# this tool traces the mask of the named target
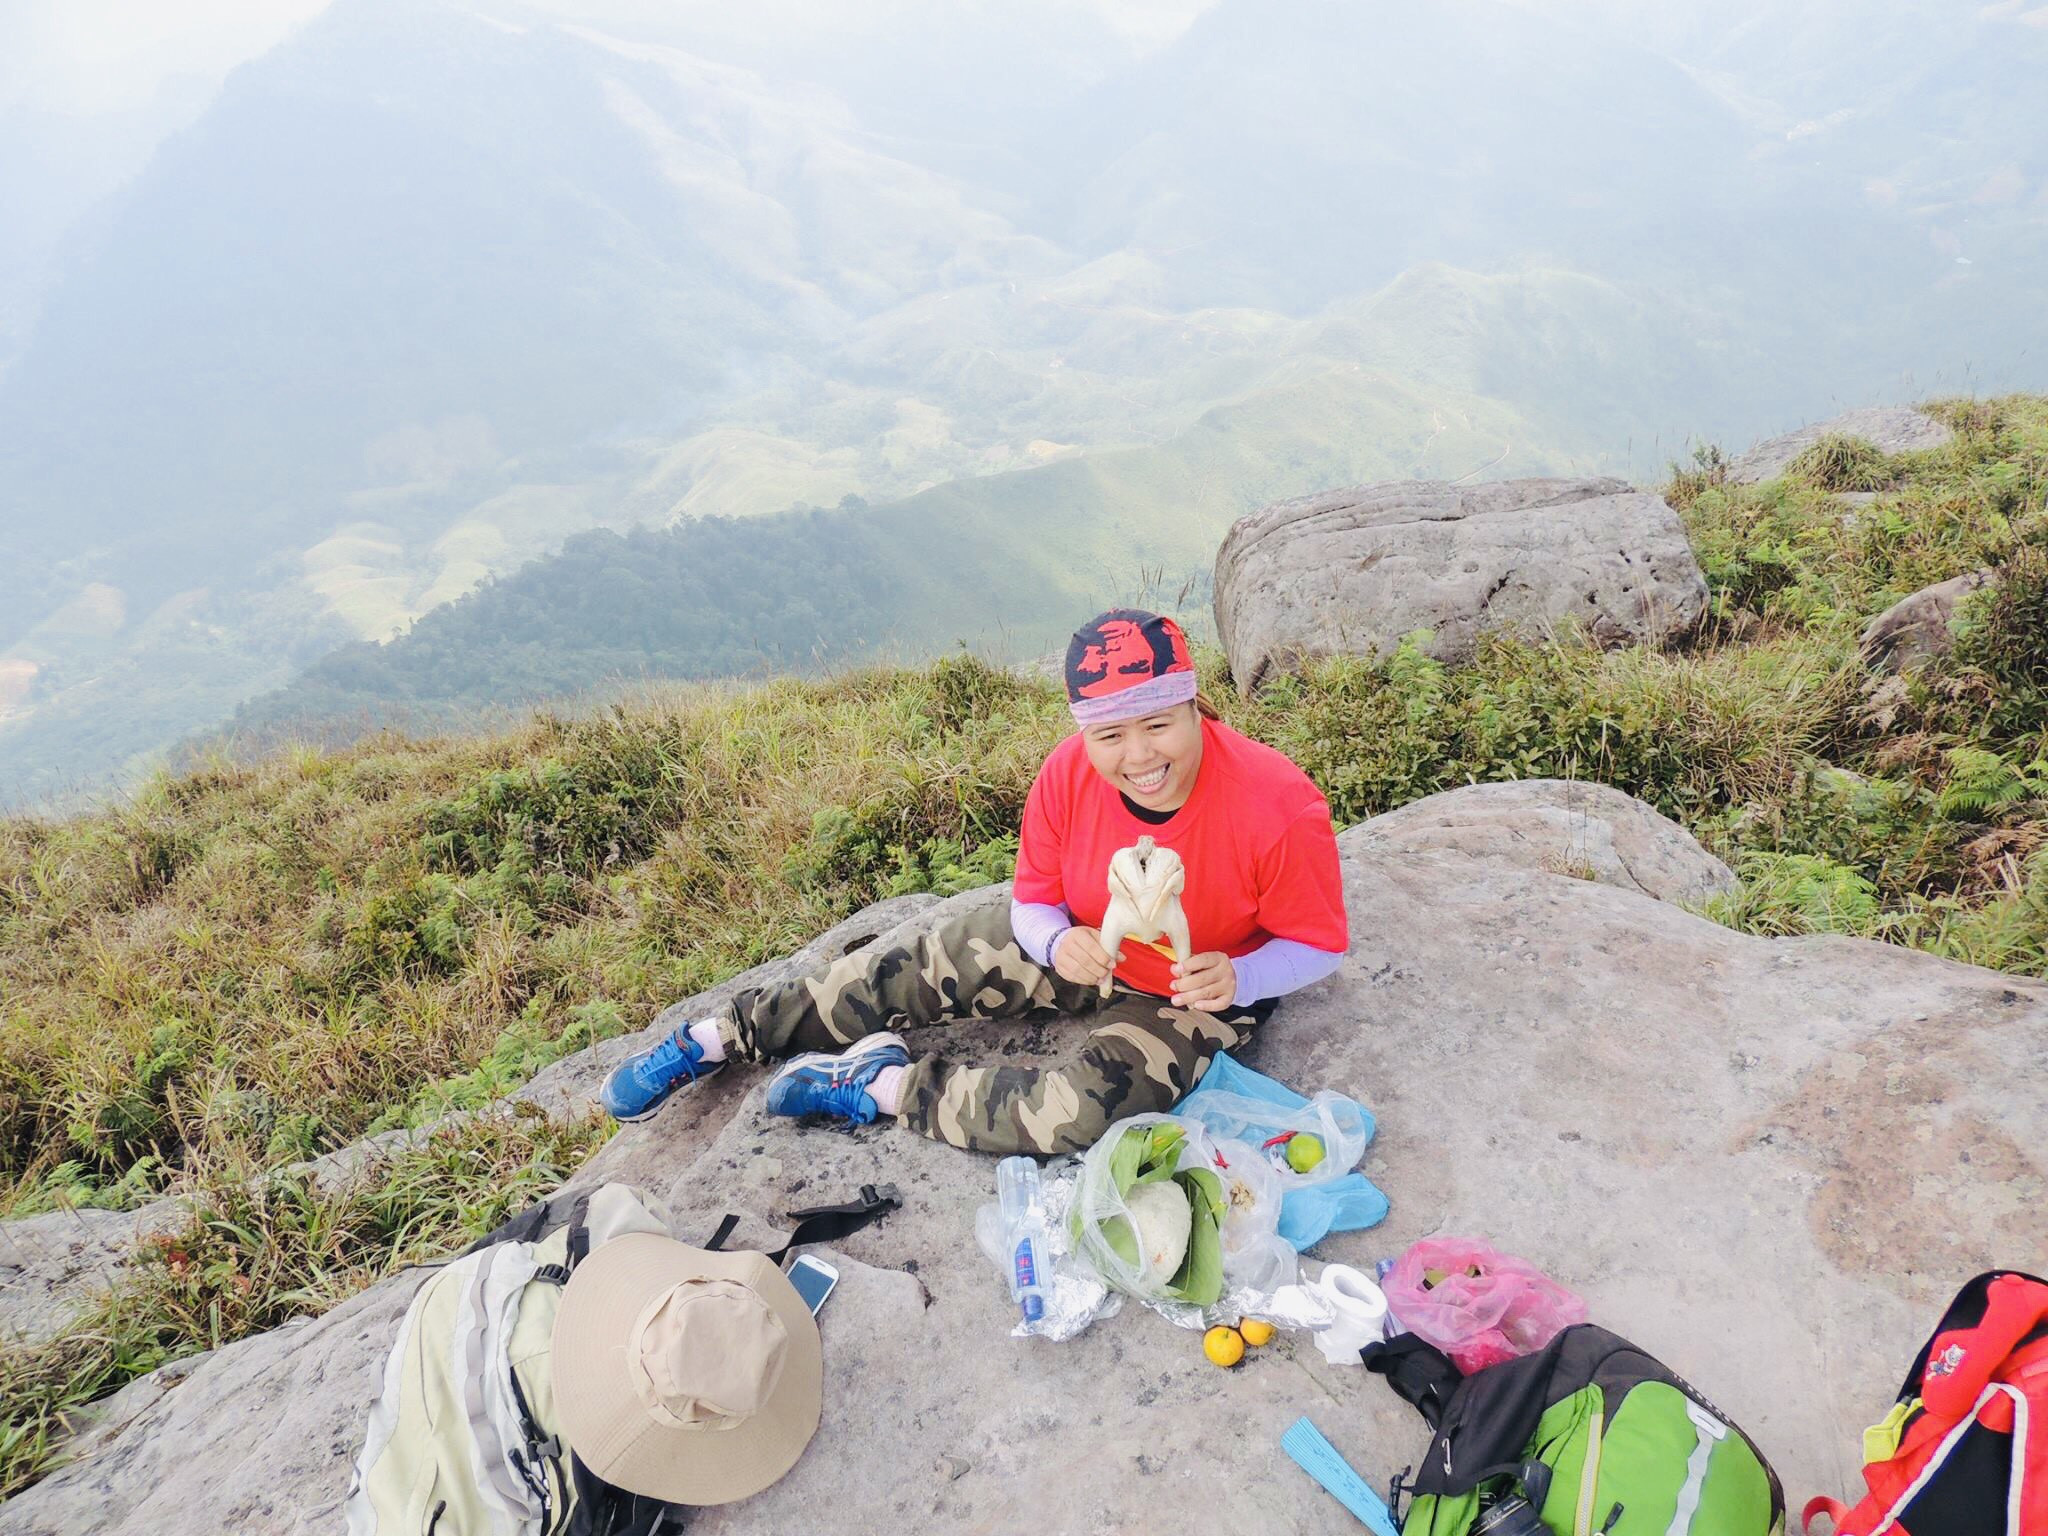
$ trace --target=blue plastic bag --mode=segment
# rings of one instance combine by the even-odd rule
[[[1279,1233],[1298,1251],[1307,1249],[1329,1232],[1370,1228],[1384,1219],[1390,1207],[1386,1195],[1362,1174],[1354,1171],[1334,1180],[1288,1190],[1283,1197]],[[1172,1113],[1196,1120],[1220,1135],[1235,1135],[1235,1127],[1204,1119],[1204,1099],[1230,1095],[1259,1100],[1290,1111],[1304,1108],[1310,1101],[1285,1085],[1236,1062],[1226,1051],[1214,1055],[1199,1085],[1177,1104]],[[1369,1141],[1375,1125],[1369,1110],[1357,1105]]]

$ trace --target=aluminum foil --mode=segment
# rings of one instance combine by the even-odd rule
[[[1040,1189],[1045,1218],[1049,1278],[1045,1286],[1041,1317],[1032,1321],[1021,1320],[1009,1331],[1012,1338],[1043,1337],[1059,1343],[1078,1335],[1097,1319],[1120,1311],[1124,1297],[1112,1291],[1071,1248],[1067,1217],[1074,1195],[1078,1165],[1072,1158],[1061,1158],[1048,1163],[1041,1170]],[[1009,1257],[999,1205],[992,1201],[977,1208],[975,1223],[976,1244],[995,1267],[1004,1294],[1008,1294]]]

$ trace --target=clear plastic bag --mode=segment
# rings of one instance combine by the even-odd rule
[[[1139,1115],[1112,1124],[1082,1158],[1069,1221],[1073,1248],[1111,1288],[1144,1300],[1209,1305],[1222,1293],[1221,1227],[1225,1211],[1222,1182],[1214,1165],[1213,1144],[1198,1124],[1169,1115]]]
[[[1316,1093],[1299,1109],[1227,1092],[1198,1092],[1189,1096],[1184,1117],[1198,1122],[1214,1139],[1242,1141],[1259,1150],[1278,1176],[1282,1192],[1330,1182],[1352,1171],[1363,1157],[1372,1129],[1361,1108],[1348,1097],[1327,1090]],[[1321,1141],[1321,1157],[1306,1169],[1288,1161],[1285,1153],[1292,1137],[1310,1135]]]
[[[1296,1280],[1300,1266],[1295,1250],[1278,1232],[1283,1196],[1280,1176],[1257,1150],[1246,1142],[1223,1140],[1213,1143],[1212,1158],[1221,1182],[1225,1209],[1220,1234],[1226,1290],[1270,1293]]]
[[[1541,1349],[1565,1327],[1586,1321],[1587,1311],[1583,1300],[1520,1257],[1501,1253],[1483,1240],[1442,1236],[1418,1241],[1398,1258],[1382,1285],[1397,1324],[1446,1352],[1462,1372],[1469,1373]]]

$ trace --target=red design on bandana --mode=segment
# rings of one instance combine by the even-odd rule
[[[1100,698],[1166,673],[1193,670],[1192,658],[1183,632],[1172,620],[1138,610],[1116,609],[1102,615],[1078,632],[1069,648],[1066,669],[1069,699]]]

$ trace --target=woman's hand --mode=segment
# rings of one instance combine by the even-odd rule
[[[1173,1005],[1189,1007],[1202,1011],[1219,1012],[1233,1006],[1237,984],[1234,967],[1229,956],[1221,952],[1205,952],[1191,957],[1185,964],[1174,964],[1175,990],[1170,1000]]]
[[[1099,929],[1076,925],[1065,930],[1055,942],[1052,958],[1054,970],[1061,977],[1084,986],[1097,987],[1113,970],[1113,962],[1101,943]]]

